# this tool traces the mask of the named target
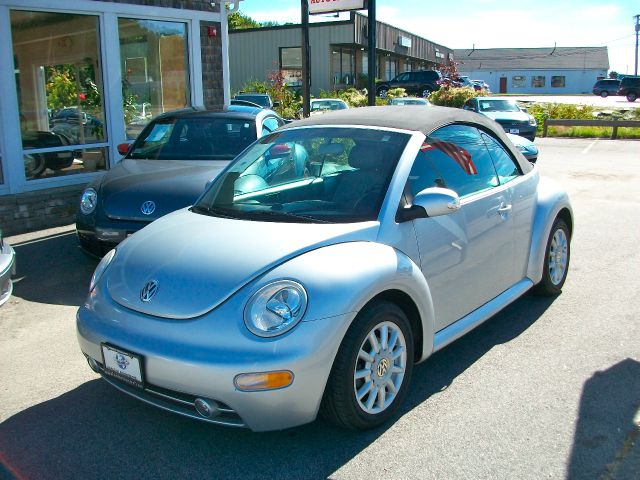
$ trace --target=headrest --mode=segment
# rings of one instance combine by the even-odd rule
[[[348,162],[350,166],[363,170],[376,170],[385,162],[384,153],[386,150],[385,146],[375,142],[359,143],[350,150]]]

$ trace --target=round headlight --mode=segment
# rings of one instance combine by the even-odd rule
[[[97,205],[97,191],[93,188],[88,188],[83,191],[80,202],[80,209],[83,214],[87,215],[93,212]]]
[[[254,334],[263,337],[271,337],[283,334],[297,325],[305,314],[307,303],[307,295],[303,286],[296,282],[283,280],[265,286],[253,295],[245,307],[244,320],[247,327]]]
[[[532,126],[537,126],[537,123],[535,117],[531,116],[529,116],[529,124]]]
[[[89,292],[92,292],[115,255],[117,249],[112,249],[105,255],[99,263],[94,272],[91,278]]]

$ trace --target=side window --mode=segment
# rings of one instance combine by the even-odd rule
[[[469,195],[489,189],[499,185],[498,178],[488,150],[477,128],[465,125],[450,125],[437,130],[427,138],[422,148],[432,162],[444,181],[444,186],[455,191],[461,197]]]
[[[263,121],[262,136],[266,135],[272,132],[278,128],[280,126],[278,120],[274,117],[268,117]]]
[[[427,149],[423,146],[416,157],[409,176],[408,181],[407,188],[405,188],[405,193],[409,194],[413,197],[426,188],[435,187],[445,187],[443,178],[433,164],[431,157]]]
[[[404,82],[409,81],[409,75],[408,73],[404,73],[396,77],[396,80],[399,81]]]
[[[515,161],[499,142],[493,137],[485,133],[481,133],[482,137],[486,144],[494,163],[495,169],[498,175],[500,184],[506,183],[516,178],[520,175],[520,171]]]

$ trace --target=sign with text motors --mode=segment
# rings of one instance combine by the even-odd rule
[[[311,14],[317,14],[332,13],[351,10],[361,10],[366,8],[366,0],[308,0],[309,12]]]

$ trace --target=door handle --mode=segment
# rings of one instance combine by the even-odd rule
[[[510,212],[512,209],[512,205],[509,204],[509,205],[502,204],[498,209],[498,211],[500,214],[504,214]]]

